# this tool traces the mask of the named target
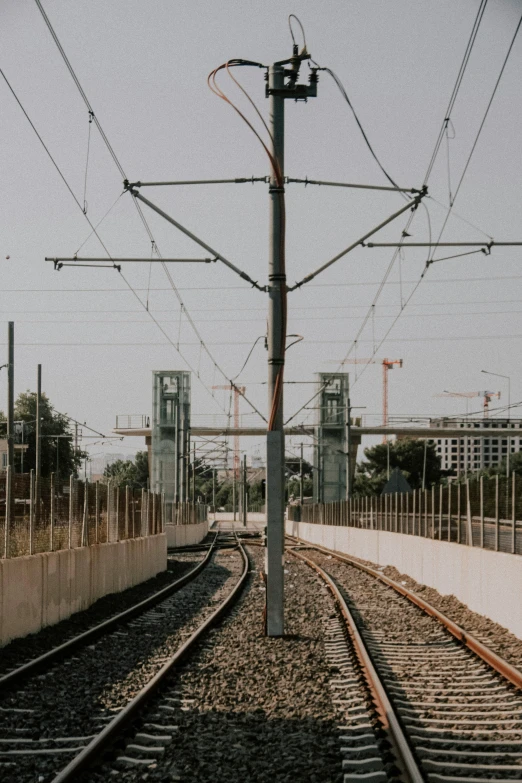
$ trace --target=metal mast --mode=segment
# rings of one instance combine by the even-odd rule
[[[288,98],[295,100],[317,96],[317,73],[312,69],[309,85],[296,85],[301,62],[309,57],[305,49],[300,56],[295,46],[293,57],[287,60],[274,63],[268,70],[269,125],[271,136],[272,173],[269,186],[270,223],[269,246],[269,297],[268,320],[268,402],[270,414],[267,436],[267,481],[266,485],[267,513],[267,549],[266,570],[267,578],[266,609],[267,635],[275,637],[284,635],[284,461],[285,447],[283,425],[283,374],[285,357],[286,325],[285,224],[284,182],[284,101]]]

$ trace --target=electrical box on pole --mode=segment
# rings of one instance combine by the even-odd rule
[[[269,100],[269,125],[271,133],[271,155],[272,171],[269,187],[270,216],[269,261],[268,360],[268,404],[270,413],[267,437],[267,537],[266,568],[267,581],[266,600],[266,630],[268,636],[278,637],[284,635],[284,486],[284,459],[285,449],[283,425],[283,374],[285,358],[286,326],[286,303],[287,289],[285,269],[285,212],[284,187],[284,99],[303,100],[317,95],[317,69],[311,69],[309,85],[297,84],[301,62],[310,58],[304,51],[300,56],[295,46],[293,58],[275,63],[268,68],[268,79],[266,94]]]

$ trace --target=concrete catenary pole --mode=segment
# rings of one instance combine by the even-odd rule
[[[11,476],[14,472],[14,322],[8,322],[8,393],[7,416],[7,441],[8,461],[7,463],[10,468]]]
[[[284,329],[283,314],[286,280],[284,274],[284,205],[282,193],[281,179],[284,175],[284,98],[281,92],[285,87],[283,65],[277,63],[269,67],[268,81],[269,91],[269,120],[272,137],[272,154],[279,167],[279,179],[272,173],[269,190],[270,211],[269,266],[268,349],[268,408],[271,412],[275,398],[277,378],[284,365],[285,346],[283,342]],[[267,550],[266,567],[267,581],[266,604],[266,625],[267,635],[273,637],[283,636],[284,630],[284,574],[283,565],[284,543],[284,456],[285,450],[283,424],[283,396],[281,387],[279,394],[279,402],[272,425],[267,433]]]

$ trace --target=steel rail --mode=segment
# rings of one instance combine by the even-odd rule
[[[318,573],[325,582],[332,593],[346,622],[347,628],[374,702],[382,726],[388,733],[392,741],[399,763],[407,774],[410,783],[424,783],[424,778],[414,757],[395,711],[390,701],[351,613],[341,593],[332,578],[317,564],[299,552],[293,550],[289,550],[291,554],[303,561]]]
[[[249,572],[249,558],[243,546],[236,537],[238,547],[243,559],[243,572],[232,590],[222,603],[212,613],[191,635],[144,687],[117,715],[73,760],[52,779],[49,783],[76,783],[80,773],[84,771],[95,761],[100,759],[101,755],[136,717],[157,691],[172,671],[187,655],[205,631],[215,623],[225,612],[238,596],[244,585]]]
[[[498,673],[518,688],[522,689],[522,672],[502,658],[480,641],[418,595],[404,586],[372,568],[357,561],[348,556],[318,545],[301,542],[306,548],[314,549],[329,555],[342,562],[346,563],[367,573],[392,588],[412,602],[427,614],[438,620],[455,638],[461,642]]]
[[[129,620],[154,606],[195,578],[208,563],[217,543],[218,533],[209,546],[206,556],[190,571],[174,582],[133,606],[72,638],[58,646],[29,661],[8,673],[0,677],[0,691],[15,684],[25,677],[53,664],[59,659],[67,655],[77,648],[83,646],[99,636],[110,631],[118,625]]]

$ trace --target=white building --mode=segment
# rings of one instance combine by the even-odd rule
[[[496,465],[506,458],[508,451],[512,454],[522,450],[522,419],[484,419],[478,420],[441,418],[430,422],[430,427],[444,429],[445,427],[462,428],[463,432],[462,437],[454,438],[433,438],[437,452],[441,459],[441,466],[443,470],[454,470],[458,472],[476,471]],[[472,434],[464,434],[473,428],[492,429],[491,437],[473,438]],[[503,437],[495,437],[494,429],[513,429],[513,436]]]

